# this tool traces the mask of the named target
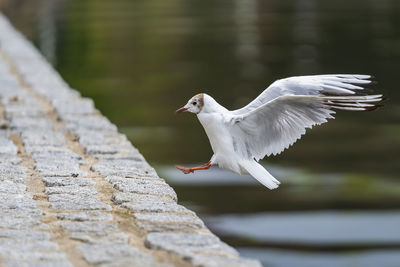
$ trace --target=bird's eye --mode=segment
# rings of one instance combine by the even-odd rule
[[[194,105],[197,105],[197,102],[195,101],[191,103]]]

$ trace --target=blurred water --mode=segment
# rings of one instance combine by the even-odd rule
[[[245,215],[241,214],[231,215],[224,215],[206,218],[206,222],[224,238],[232,243],[240,243],[240,239],[246,238],[252,241],[253,247],[239,247],[239,251],[246,256],[259,258],[267,266],[302,266],[306,267],[315,266],[398,266],[400,262],[400,211],[394,211],[383,212],[359,211],[345,212],[341,211],[319,211],[315,212],[302,212],[268,213]]]
[[[322,267],[320,266],[329,267],[374,267],[378,266],[393,267],[398,267],[400,260],[400,250],[362,250],[349,253],[347,252],[301,252],[288,250],[270,249],[265,249],[265,250],[254,248],[239,248],[241,255],[254,258],[259,258],[265,266],[278,267]]]
[[[400,247],[400,233],[399,229],[400,221],[400,211],[332,211],[293,212],[277,213],[278,212],[258,213],[248,215],[238,214],[224,215],[214,216],[206,219],[209,225],[218,230],[223,236],[241,238],[239,237],[247,237],[255,241],[262,242],[265,244],[278,244],[281,246],[324,246],[331,247],[344,246],[365,247],[374,246],[378,247],[387,246]],[[242,227],[246,224],[246,228]]]
[[[277,244],[257,240],[249,231],[254,229],[267,235],[274,232],[266,225],[296,222],[296,217],[291,217],[295,211],[302,218],[314,221],[309,211],[324,215],[326,211],[335,210],[329,217],[332,228],[321,225],[320,234],[338,233],[354,222],[340,219],[351,211],[365,211],[363,219],[367,223],[376,220],[376,212],[385,209],[388,215],[381,218],[382,222],[397,223],[391,216],[397,216],[400,205],[400,124],[400,93],[397,80],[400,62],[400,2],[396,0],[270,0],[224,1],[94,0],[2,0],[0,7],[18,28],[32,40],[72,86],[95,100],[97,107],[119,127],[141,151],[149,162],[157,167],[158,172],[172,184],[180,197],[180,201],[198,211],[223,238],[246,254],[260,258],[268,266],[374,266],[396,266],[398,247],[371,242],[361,252],[352,247],[334,245],[334,235],[325,237],[326,248],[310,247],[303,242],[284,250]],[[207,162],[212,153],[203,130],[195,118],[187,113],[176,117],[171,113],[198,92],[207,92],[228,108],[234,109],[246,104],[276,79],[289,76],[321,73],[363,73],[374,74],[379,83],[373,88],[391,98],[383,109],[369,113],[337,113],[337,119],[312,130],[292,147],[279,156],[266,159],[263,163],[283,184],[278,190],[269,191],[247,176],[239,176],[217,169],[185,176],[173,168],[174,164],[194,164]],[[289,224],[287,230],[276,233],[282,237],[299,229],[296,224]],[[299,230],[305,236],[311,235],[321,216],[311,227]],[[379,234],[382,228],[378,226],[367,231],[371,234]],[[393,227],[391,237],[397,240],[399,232]],[[241,221],[250,218],[258,226]],[[329,249],[340,249],[339,254]]]

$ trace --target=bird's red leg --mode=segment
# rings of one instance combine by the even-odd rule
[[[176,165],[176,168],[180,170],[184,173],[186,174],[191,173],[192,173],[197,170],[202,170],[209,169],[211,166],[211,161],[209,161],[209,162],[200,166],[191,168],[186,168],[182,166],[178,165]]]

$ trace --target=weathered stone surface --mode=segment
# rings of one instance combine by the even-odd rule
[[[41,260],[37,261],[29,260],[24,261],[17,259],[13,260],[8,259],[4,259],[4,262],[7,267],[70,267],[74,266],[70,263],[66,261],[53,261]]]
[[[11,209],[3,208],[0,210],[2,215],[7,216],[11,216],[22,217],[26,216],[27,217],[35,218],[39,221],[42,217],[42,212],[41,210],[37,208],[29,209]],[[27,194],[26,194],[29,198],[31,201],[31,196]]]
[[[71,194],[50,194],[48,197],[48,199],[51,203],[56,202],[72,202],[70,203],[81,201],[93,201],[97,200],[94,195],[89,195]]]
[[[117,133],[118,132],[105,132],[101,131],[84,129],[79,129],[79,128],[74,131],[74,135],[78,136],[79,143],[84,146],[91,145],[97,145],[124,144],[129,145],[128,141],[125,135]]]
[[[17,183],[24,183],[27,177],[25,173],[23,174],[16,174],[11,172],[3,171],[5,170],[0,170],[0,181],[11,181]]]
[[[22,252],[18,251],[11,251],[11,250],[5,255],[3,255],[3,258],[22,261],[35,261],[39,260],[48,261],[61,261],[66,260],[66,256],[64,253],[52,252],[30,252],[26,251]]]
[[[21,137],[23,141],[24,144],[27,144],[37,146],[49,145],[50,146],[62,146],[66,145],[66,141],[63,133],[60,132],[50,131],[47,129],[35,129],[33,130],[26,130],[21,133]]]
[[[117,144],[117,145],[110,144],[108,145],[88,145],[84,146],[85,148],[85,153],[89,155],[102,154],[115,154],[119,153],[126,154],[130,154],[135,153],[135,149],[128,145],[121,145]]]
[[[29,147],[30,146],[26,147],[25,148],[27,152],[32,154],[32,157],[35,161],[43,159],[47,160],[48,159],[54,159],[67,161],[80,162],[80,160],[83,160],[81,156],[67,149],[62,147],[42,146],[33,146]]]
[[[0,228],[17,229],[48,229],[48,225],[44,224],[40,222],[41,217],[41,212],[37,209],[16,209],[1,209],[0,211],[2,216],[0,216]]]
[[[57,111],[63,119],[70,115],[79,115],[96,113],[98,112],[94,107],[93,101],[91,99],[85,98],[73,98],[69,99],[56,99],[52,102]]]
[[[27,177],[25,173],[23,174],[17,174],[10,172],[0,170],[0,181],[8,181],[6,180],[12,181],[16,183],[24,183]]]
[[[76,115],[65,115],[61,118],[65,121],[67,125],[66,128],[69,129],[73,129],[77,128],[82,129],[86,129],[102,131],[116,132],[117,131],[117,127],[113,124],[106,118],[97,114],[95,115],[78,116]]]
[[[108,234],[104,236],[100,236],[95,234],[86,233],[78,232],[74,232],[70,234],[70,239],[77,240],[85,243],[94,244],[99,244],[103,245],[110,244],[128,244],[129,238],[130,237],[125,234],[121,233],[114,233]]]
[[[237,257],[238,255],[237,251],[231,247],[220,241],[219,238],[213,235],[192,233],[149,233],[146,237],[145,244],[147,247],[155,249],[161,249],[179,254],[191,259],[193,258],[193,254],[198,254],[223,255]]]
[[[123,175],[125,176],[107,176],[107,181],[113,184],[123,183],[140,184],[153,184],[165,186],[169,186],[165,181],[164,179],[153,177],[145,177],[147,178],[141,177],[134,177],[127,175]]]
[[[104,203],[97,199],[91,198],[93,199],[81,199],[81,197],[80,196],[76,196],[75,200],[51,202],[50,207],[50,208],[58,210],[112,210],[111,206],[108,205]]]
[[[197,217],[192,215],[181,214],[163,213],[134,213],[133,216],[136,219],[142,221],[147,221],[157,223],[166,223],[187,224],[192,224],[197,225],[199,229],[200,228],[204,227],[204,223]]]
[[[110,161],[102,160],[92,166],[92,170],[98,172],[104,176],[125,176],[149,178],[154,178],[158,177],[158,176],[154,169],[149,166],[147,162],[130,160],[116,160]]]
[[[79,96],[74,90],[69,88],[65,81],[63,81],[61,77],[47,62],[43,62],[43,57],[39,54],[33,55],[32,52],[36,52],[33,48],[30,52],[29,58],[30,64],[22,64],[27,59],[16,57],[13,58],[16,59],[18,69],[21,74],[29,85],[41,94],[45,94],[49,99],[60,99],[58,98],[66,99]],[[27,57],[29,55],[24,55]]]
[[[111,263],[116,261],[120,261],[124,259],[130,260],[134,262],[133,266],[148,266],[147,263],[154,261],[150,255],[144,253],[139,250],[128,245],[122,244],[113,244],[109,245],[82,245],[77,248],[84,256],[87,261],[92,264],[98,264]]]
[[[114,193],[112,197],[112,201],[116,204],[121,204],[125,202],[158,202],[156,203],[163,202],[173,202],[175,201],[170,198],[153,195],[148,195],[132,193],[116,192],[118,193]]]
[[[11,140],[6,139],[2,138],[0,138],[0,154],[5,154],[16,155],[18,150],[18,149]]]
[[[57,186],[77,185],[78,186],[91,186],[95,185],[95,183],[89,179],[85,178],[69,177],[43,177],[42,179],[46,186],[50,187]]]
[[[124,171],[128,170],[131,168],[147,168],[152,169],[151,171],[155,173],[154,169],[150,167],[146,161],[125,160],[103,160],[98,162],[92,166],[94,171],[99,171],[103,168],[105,169],[109,169],[117,171],[121,170]],[[159,177],[156,175],[152,176],[154,177]]]
[[[6,163],[2,162],[3,163],[0,163],[1,168],[0,171],[0,175],[5,175],[9,174],[13,175],[18,174],[25,174],[26,168],[21,166],[16,166],[10,163]]]
[[[37,118],[34,120],[30,119],[32,118],[21,117],[17,117],[12,120],[12,121],[10,125],[10,128],[18,131],[22,131],[28,129],[47,129],[51,130],[53,126],[52,122],[44,118]]]
[[[177,232],[175,231],[184,232],[193,232],[194,230],[198,230],[204,228],[196,224],[178,223],[152,222],[154,221],[138,221],[136,224],[147,232]]]
[[[0,182],[0,193],[9,194],[21,194],[25,193],[26,189],[26,187],[25,185],[21,183],[17,183],[13,181],[7,180]]]
[[[11,181],[17,183],[24,183],[27,177],[25,172],[25,168],[20,166],[16,166],[10,163],[0,163],[0,181]]]
[[[11,99],[17,96],[16,88],[20,88],[19,87],[18,81],[12,76],[8,74],[10,74],[8,66],[4,65],[3,65],[5,69],[5,70],[0,73],[4,74],[1,76],[1,80],[2,86],[0,89],[0,95],[2,96],[2,100],[6,100]]]
[[[0,129],[0,138],[3,139],[9,140],[7,139],[10,137],[10,133],[9,131],[4,129]],[[0,88],[0,93],[1,91],[1,86]],[[3,121],[3,119],[0,120]]]
[[[30,118],[39,117],[44,117],[46,116],[48,112],[47,110],[43,110],[40,106],[32,105],[32,103],[29,103],[29,105],[25,104],[23,108],[21,108],[21,104],[19,103],[16,105],[10,100],[14,98],[18,98],[18,95],[22,93],[17,93],[15,96],[10,99],[8,99],[8,103],[4,105],[6,105],[7,109],[6,117],[9,119],[17,117],[32,117]]]
[[[83,186],[74,185],[71,185],[67,186],[60,186],[46,187],[45,192],[47,195],[58,194],[67,194],[84,196],[88,196],[97,194],[97,192],[93,187]]]
[[[3,254],[2,252],[7,252],[7,250],[29,251],[55,251],[59,249],[58,245],[52,242],[48,241],[27,241],[23,240],[3,239],[5,240],[0,240],[0,253]]]
[[[123,192],[127,192],[141,194],[160,195],[164,195],[169,197],[177,201],[177,196],[174,190],[168,185],[164,182],[158,182],[160,181],[153,182],[150,180],[145,179],[125,178],[107,177],[107,181],[109,181],[114,187],[116,189]]]
[[[6,194],[2,193],[1,195],[0,193],[0,209],[36,209],[37,207],[36,203],[29,195],[25,194]]]
[[[57,214],[57,218],[61,220],[82,221],[109,221],[113,220],[113,216],[110,214],[105,212],[95,211],[90,211],[86,212],[79,212],[63,213],[59,213]]]
[[[10,155],[8,154],[0,154],[0,162],[3,164],[11,164],[16,165],[21,163],[22,161],[19,157]]]
[[[131,153],[127,153],[109,154],[97,154],[91,155],[95,158],[101,160],[128,160],[141,161],[145,160],[143,156],[141,154],[133,153],[129,152]]]
[[[18,109],[22,111],[25,110],[35,111],[38,110],[45,110],[41,104],[41,103],[36,102],[31,98],[29,93],[27,91],[23,90],[22,91],[18,84],[17,86],[14,90],[14,94],[12,98],[8,98],[3,102],[6,109],[6,115],[9,115],[8,112],[10,109],[11,113],[15,112]],[[11,118],[22,117],[36,117],[29,114],[23,114],[16,112],[18,113],[12,114]]]
[[[66,254],[57,252],[59,248],[55,243],[48,241],[43,241],[27,240],[24,238],[21,239],[8,239],[0,240],[0,254],[2,258],[3,262],[6,266],[73,266],[66,261]]]
[[[14,239],[31,240],[36,240],[40,241],[41,240],[49,240],[50,238],[50,234],[46,232],[35,231],[27,230],[0,230],[0,238],[10,238]]]
[[[121,205],[121,206],[127,209],[137,212],[171,212],[184,213],[193,214],[195,213],[182,206],[177,204],[173,202],[141,202],[126,202]]]
[[[141,176],[146,177],[158,177],[157,174],[154,169],[150,167],[150,166],[146,161],[128,160],[99,160],[99,162],[98,162],[92,166],[93,170],[102,173],[102,172],[106,173],[113,172],[117,173],[119,172],[128,173],[129,176],[129,171],[132,169],[141,169],[145,170],[144,174]],[[102,174],[105,175],[113,175],[111,174]]]
[[[84,232],[89,233],[91,232],[103,235],[107,233],[114,232],[118,230],[118,228],[113,224],[111,224],[107,222],[69,222],[65,221],[67,222],[62,222],[61,225],[66,231],[73,232]]]
[[[74,162],[63,161],[59,160],[47,161],[41,160],[43,161],[36,161],[34,165],[35,169],[36,170],[40,172],[43,176],[55,176],[53,177],[62,176],[66,177],[75,176],[87,176],[87,172],[81,171],[78,163]]]

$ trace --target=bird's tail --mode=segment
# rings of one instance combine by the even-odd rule
[[[241,165],[247,172],[265,186],[271,190],[276,188],[279,186],[280,182],[276,179],[261,165],[255,161],[253,160],[246,161],[248,160],[245,161],[241,163]]]

